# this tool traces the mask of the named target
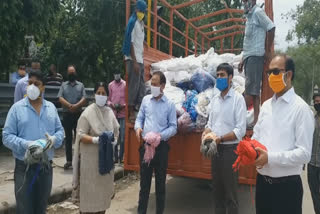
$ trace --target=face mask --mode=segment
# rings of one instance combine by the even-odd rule
[[[316,103],[318,104],[314,104],[314,107],[317,112],[320,113],[320,103]]]
[[[160,87],[151,86],[151,94],[154,95],[152,96],[156,98],[157,97],[161,94]]]
[[[281,73],[277,75],[275,75],[272,73],[269,77],[269,85],[274,92],[274,93],[278,93],[284,90],[286,86],[286,84],[284,78],[285,74],[283,73]]]
[[[40,89],[33,84],[31,86],[30,84],[27,88],[27,95],[30,100],[36,100],[40,95]]]
[[[68,75],[68,79],[70,82],[74,82],[76,80],[76,76],[77,77],[75,73],[71,73],[69,74]]]
[[[137,12],[137,16],[138,20],[141,20],[139,21],[143,20],[143,19],[145,15],[145,14],[141,12]]]
[[[252,8],[253,4],[251,0],[249,0],[245,3],[244,4],[244,13],[247,14],[249,13]]]
[[[114,77],[117,82],[120,82],[121,78],[120,74],[115,74]]]
[[[108,98],[107,96],[99,95],[96,94],[95,97],[96,104],[101,107],[105,106]]]
[[[223,91],[228,88],[228,78],[217,78],[216,83],[216,87],[221,91]]]

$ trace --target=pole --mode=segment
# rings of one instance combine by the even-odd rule
[[[147,33],[147,43],[150,48],[151,42],[151,29],[150,31],[151,25],[151,6],[152,0],[148,0],[148,11],[147,24],[148,28]]]

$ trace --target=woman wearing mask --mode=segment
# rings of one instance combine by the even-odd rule
[[[78,121],[76,143],[73,161],[73,188],[75,189],[80,188],[80,213],[104,213],[110,206],[112,196],[114,192],[114,173],[113,169],[107,174],[101,175],[99,172],[98,162],[99,154],[99,136],[101,136],[103,132],[109,131],[114,133],[115,140],[118,138],[119,130],[119,125],[112,109],[106,106],[107,98],[107,85],[101,82],[96,84],[94,91],[95,93],[95,102],[86,108],[86,109],[81,115]]]

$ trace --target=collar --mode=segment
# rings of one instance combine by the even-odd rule
[[[283,100],[288,103],[290,103],[294,97],[295,95],[295,91],[293,87],[292,88],[287,91],[287,92],[277,99],[276,96],[276,94],[273,95],[272,100],[274,102],[276,102],[278,100]]]
[[[161,101],[166,102],[168,100],[166,96],[163,94],[161,98],[158,100]],[[152,95],[151,96],[151,100],[153,100],[157,101]]]
[[[77,85],[78,83],[78,81],[76,81],[75,80],[74,85]],[[67,81],[67,84],[71,85],[71,82],[69,81]]]
[[[252,7],[252,8],[247,15],[248,16],[250,16],[251,17],[255,10],[258,6],[257,3],[256,5]]]
[[[233,88],[231,86],[228,92],[225,96],[224,98],[221,96],[222,91],[221,93],[220,91],[219,97],[222,99],[226,99],[227,97],[231,97],[234,96],[235,92]]]
[[[113,80],[114,84],[115,84],[119,85],[124,83],[124,80],[122,79],[118,82],[115,80]]]
[[[23,100],[23,105],[27,107],[31,107],[29,108],[33,107],[31,105],[28,97],[25,97]],[[47,107],[49,107],[49,103],[44,99],[42,99],[43,101],[42,105],[43,104],[42,106]]]

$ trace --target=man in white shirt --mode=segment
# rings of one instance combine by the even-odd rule
[[[126,67],[128,74],[128,97],[129,119],[134,122],[135,117],[134,110],[138,110],[145,94],[144,69],[143,53],[144,51],[144,36],[145,38],[144,29],[144,23],[143,21],[147,7],[146,3],[142,0],[137,0],[135,12],[130,18],[127,26],[126,31],[123,49],[123,53],[125,57]]]
[[[216,87],[222,92],[213,98],[210,104],[209,120],[203,135],[213,132],[215,142],[217,143],[218,154],[212,158],[212,176],[213,184],[214,208],[216,214],[228,214],[226,213],[238,214],[238,199],[237,195],[238,187],[238,173],[232,169],[232,165],[235,161],[237,157],[234,151],[235,151],[239,142],[245,134],[246,130],[246,105],[244,97],[239,93],[234,90],[231,86],[234,73],[233,67],[226,63],[223,63],[217,67],[217,76]]]
[[[283,55],[277,55],[272,60],[270,64],[268,73],[270,86],[275,93],[273,97],[265,102],[262,106],[258,121],[254,129],[254,133],[253,138],[263,144],[267,148],[267,152],[257,147],[257,150],[260,154],[255,164],[256,164],[258,171],[256,189],[256,214],[281,214],[285,213],[296,214],[302,214],[302,206],[303,188],[300,176],[304,164],[308,163],[311,157],[312,143],[314,128],[314,119],[312,111],[305,101],[295,93],[292,83],[294,76],[295,68],[294,61],[290,57]]]

